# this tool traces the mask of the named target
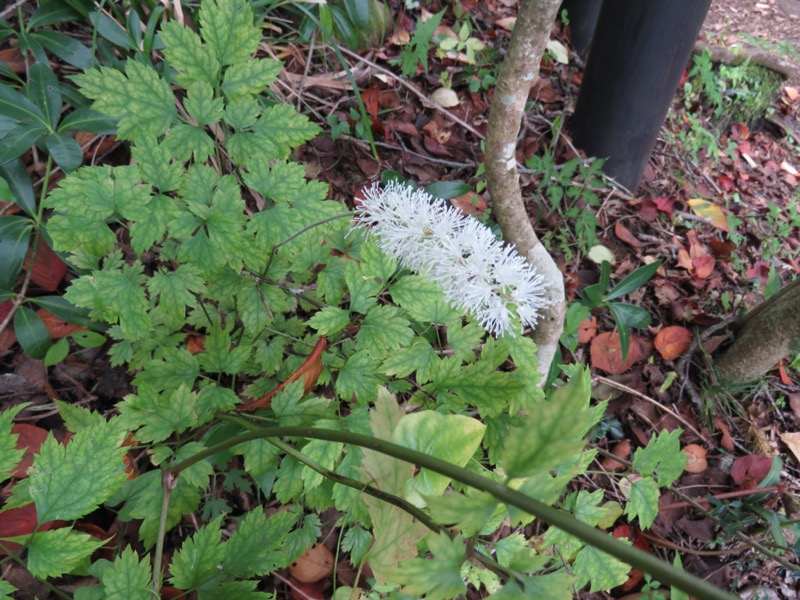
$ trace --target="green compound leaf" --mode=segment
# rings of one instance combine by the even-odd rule
[[[269,527],[270,523],[261,507],[247,513],[238,525],[224,546],[223,572],[233,577],[245,578],[268,573],[271,566],[270,555],[280,548],[283,540],[277,533]]]
[[[173,155],[169,150],[166,143],[159,144],[155,137],[147,136],[141,136],[131,148],[131,153],[141,172],[142,178],[162,193],[173,191],[179,187],[183,178],[183,165],[175,161]]]
[[[370,402],[374,400],[378,387],[385,381],[377,372],[379,361],[370,356],[366,351],[358,351],[351,356],[339,372],[335,385],[336,394],[343,400],[348,401],[354,396],[359,403]]]
[[[460,415],[443,415],[437,412],[428,410],[408,415],[399,422],[393,433],[393,441],[409,448],[441,459],[461,467],[465,466],[480,445],[486,426],[476,419]],[[406,486],[406,497],[413,503],[424,507],[424,501],[421,496],[442,495],[451,481],[449,477],[423,469]]]
[[[58,411],[68,430],[73,433],[77,433],[81,430],[95,426],[100,426],[105,420],[101,414],[97,412],[91,411],[81,406],[67,402],[55,400]]]
[[[169,84],[150,66],[129,59],[126,64],[126,75],[107,67],[89,71],[74,77],[82,93],[93,100],[93,109],[119,119],[118,136],[124,139],[132,139],[144,136],[158,137],[164,134],[177,117],[174,96]]]
[[[374,239],[369,237],[360,248],[360,268],[364,276],[376,279],[378,283],[387,284],[397,268],[397,262],[379,249]]]
[[[66,446],[60,445],[50,433],[42,445],[38,455],[34,457],[33,466],[29,473],[30,494],[36,506],[39,523],[54,520],[70,520],[77,519],[91,512],[120,488],[127,478],[122,458],[127,450],[121,446],[126,434],[116,419],[81,430],[70,439]]]
[[[158,307],[165,325],[173,329],[178,329],[185,323],[186,307],[194,308],[197,304],[195,293],[201,292],[204,288],[204,282],[191,265],[183,265],[177,269],[169,272],[161,271],[154,273],[147,284],[151,298],[158,297],[159,301]]]
[[[297,113],[290,104],[278,104],[266,109],[253,129],[256,147],[263,153],[273,158],[284,159],[288,158],[292,149],[319,135],[320,128],[306,117]]]
[[[228,100],[236,100],[248,96],[256,95],[265,91],[266,87],[275,82],[283,67],[280,61],[269,59],[261,59],[244,62],[231,66],[225,73],[221,89]]]
[[[219,122],[222,118],[224,111],[224,102],[222,98],[214,98],[213,90],[212,86],[205,82],[197,82],[188,88],[184,105],[187,111],[197,122],[198,126],[202,127]]]
[[[183,543],[178,551],[173,557],[170,567],[173,576],[170,580],[175,587],[186,590],[198,587],[207,581],[213,578],[217,571],[217,565],[222,561],[224,554],[224,548],[221,544],[221,515],[200,529]]]
[[[104,589],[104,598],[111,600],[145,600],[152,599],[152,578],[149,559],[146,555],[140,562],[137,554],[128,546],[114,561],[111,565],[105,568],[100,578]]]
[[[33,576],[42,579],[50,577],[58,577],[72,571],[88,560],[94,551],[103,546],[105,542],[87,534],[73,531],[70,527],[36,533],[26,546],[27,552],[27,568]]]
[[[680,436],[683,430],[677,429],[671,432],[663,431],[656,436],[653,436],[645,448],[640,448],[635,451],[633,462],[633,469],[643,476],[657,475],[659,486],[667,486],[674,482],[682,473],[686,465],[687,459],[680,446]]]
[[[342,548],[349,553],[353,564],[359,564],[363,559],[373,542],[373,538],[371,533],[361,527],[356,525],[349,528],[345,534],[343,539]]]
[[[329,306],[324,308],[307,321],[308,325],[317,330],[320,335],[327,336],[334,333],[337,333],[346,327],[350,321],[350,315],[348,311],[334,306]]]
[[[350,309],[355,312],[365,314],[369,309],[377,303],[375,298],[382,286],[374,280],[363,275],[355,261],[346,261],[344,271],[344,278],[350,293]]]
[[[645,477],[631,483],[630,487],[629,500],[625,508],[625,513],[631,522],[637,516],[642,529],[648,529],[652,524],[658,514],[659,510],[658,506],[659,496],[658,485],[654,479],[650,477]]]
[[[528,416],[519,427],[512,428],[505,442],[502,454],[501,464],[510,478],[524,477],[556,468],[568,458],[580,452],[585,445],[584,436],[603,413],[596,408],[589,408],[590,390],[589,371],[585,369],[576,374],[566,385],[556,391],[550,400],[537,405],[536,412]]]
[[[269,161],[259,157],[249,163],[249,172],[244,174],[243,178],[246,184],[269,200],[278,203],[293,203],[305,198],[323,199],[328,190],[322,188],[320,182],[306,180],[306,169],[304,165],[298,163],[285,161]]]
[[[164,141],[165,148],[180,161],[188,161],[190,157],[194,156],[195,161],[199,163],[206,160],[214,153],[215,149],[213,140],[203,128],[185,124],[179,124],[172,128]]]
[[[466,559],[466,551],[463,538],[459,535],[451,540],[445,533],[435,535],[430,533],[426,539],[430,550],[435,557],[431,560],[417,558],[401,561],[393,573],[393,578],[402,586],[400,592],[415,597],[424,597],[428,600],[445,600],[457,597],[466,592],[466,585],[461,576],[461,567]]]
[[[134,378],[133,382],[135,386],[148,385],[159,391],[171,391],[178,388],[183,384],[190,388],[193,386],[200,372],[199,360],[185,349],[171,348],[165,348],[162,352],[162,358],[158,360],[153,360],[146,363],[144,369]]]
[[[387,375],[401,378],[407,376],[416,371],[416,380],[420,383],[428,383],[431,378],[431,366],[439,360],[435,350],[426,340],[419,338],[408,345],[388,354],[381,365],[381,370]]]
[[[453,492],[440,496],[426,496],[425,500],[433,518],[440,524],[448,526],[455,525],[464,535],[471,536],[475,535],[483,529],[489,522],[499,504],[491,495],[485,492],[474,492],[465,495]]]
[[[165,45],[163,52],[169,63],[179,72],[175,75],[175,79],[185,90],[197,83],[204,83],[214,87],[219,83],[220,65],[211,47],[203,44],[199,36],[189,28],[171,20],[160,31],[161,38]]]
[[[214,327],[205,339],[205,351],[198,355],[202,367],[209,372],[234,374],[238,373],[251,353],[251,347],[245,346],[232,347],[231,337],[228,332]]]
[[[22,404],[10,408],[0,413],[0,484],[8,479],[11,473],[22,459],[25,452],[25,448],[19,449],[16,448],[18,438],[17,434],[12,433],[13,419],[28,404]]]
[[[443,294],[434,284],[424,277],[413,275],[401,278],[389,288],[392,298],[397,304],[406,310],[411,318],[422,323],[448,323],[461,316],[445,301]],[[475,331],[478,339],[483,336],[483,331],[473,325]]]
[[[166,439],[173,434],[198,425],[198,408],[197,395],[184,385],[170,394],[159,394],[149,386],[141,385],[138,389],[138,394],[126,396],[118,405],[121,423],[129,430],[136,430],[136,439],[142,442],[158,442]]]
[[[246,62],[256,50],[261,37],[260,28],[254,25],[254,15],[251,4],[245,0],[208,0],[201,5],[199,19],[202,38],[213,51],[216,57],[222,65],[229,65]]]
[[[381,359],[388,355],[391,350],[405,346],[414,338],[414,333],[409,326],[409,321],[402,316],[402,311],[396,307],[381,305],[369,309],[356,337],[357,343],[357,348]]]
[[[582,588],[586,583],[591,582],[590,592],[609,590],[623,583],[627,580],[631,567],[608,554],[601,551],[591,546],[585,546],[578,552],[573,565],[573,572],[577,580],[576,585],[578,589]]]

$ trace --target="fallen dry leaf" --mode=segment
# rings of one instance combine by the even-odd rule
[[[37,314],[42,320],[50,336],[53,340],[57,340],[73,333],[87,330],[87,328],[66,322],[48,311],[44,309],[38,309]]]
[[[481,195],[474,192],[468,192],[450,200],[451,205],[457,208],[466,215],[470,215],[479,216],[485,213],[488,208],[488,205]]]
[[[621,440],[612,448],[611,453],[616,457],[627,460],[629,458],[631,451],[631,443],[627,440]],[[626,469],[626,465],[623,463],[610,457],[605,457],[600,464],[602,470],[608,472],[614,472]]]
[[[756,488],[759,484],[767,475],[772,465],[772,458],[768,456],[751,454],[737,458],[732,465],[730,473],[732,480],[743,490]]]
[[[726,216],[720,207],[707,200],[699,198],[687,200],[687,203],[694,213],[702,218],[707,219],[710,224],[726,232],[730,232]]]
[[[591,318],[585,318],[578,327],[577,331],[578,337],[578,341],[580,344],[584,344],[588,343],[596,336],[598,327],[597,320],[593,315]]]
[[[734,451],[734,443],[732,437],[728,428],[726,424],[717,416],[714,420],[714,426],[721,432],[722,436],[720,441],[720,445],[726,450],[730,452]]]
[[[682,355],[691,346],[692,338],[691,332],[686,328],[679,326],[670,326],[659,331],[655,337],[654,346],[665,360],[673,360]]]
[[[615,233],[618,239],[637,249],[645,246],[648,244],[640,240],[623,225],[621,221],[617,220],[615,224]]]
[[[626,372],[637,362],[644,358],[641,344],[637,336],[631,335],[629,351],[625,360],[623,362],[619,337],[617,333],[606,332],[598,335],[593,339],[590,348],[591,366],[610,374],[620,374]]]
[[[780,436],[781,440],[785,443],[794,456],[796,461],[800,463],[800,432],[788,432],[786,433],[781,433]]]
[[[319,581],[329,576],[333,569],[334,562],[334,558],[330,550],[322,544],[318,543],[308,549],[305,553],[295,560],[289,568],[291,575],[299,581],[308,583]]]
[[[48,434],[47,430],[34,425],[21,423],[13,424],[12,433],[19,436],[16,445],[16,449],[25,449],[25,453],[21,461],[10,474],[17,479],[22,479],[28,477],[28,469],[32,466],[34,455],[38,454],[41,446]]]
[[[683,450],[687,458],[687,463],[685,469],[686,472],[696,474],[701,473],[707,469],[708,465],[706,457],[707,455],[707,450],[703,447],[697,444],[689,444],[683,448]]]

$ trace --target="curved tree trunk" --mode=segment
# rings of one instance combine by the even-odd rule
[[[762,377],[782,359],[800,350],[800,279],[785,287],[773,297],[759,305],[744,316],[737,325],[737,329],[734,340],[722,356],[714,361],[720,380],[726,383],[742,383]]]
[[[553,259],[537,238],[523,204],[516,162],[517,139],[530,88],[538,78],[540,64],[560,2],[560,0],[522,0],[508,50],[500,69],[490,110],[486,140],[485,161],[488,186],[496,216],[504,235],[544,278],[547,286],[546,297],[551,304],[543,312],[532,336],[538,347],[538,369],[542,376],[543,385],[556,352],[563,327],[565,300],[563,277]]]

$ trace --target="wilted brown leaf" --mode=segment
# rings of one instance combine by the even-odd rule
[[[788,432],[786,433],[781,433],[780,438],[793,454],[797,462],[800,462],[800,432]]]
[[[765,478],[771,468],[772,462],[771,457],[760,455],[751,454],[736,459],[731,468],[730,475],[734,482],[742,489],[751,489],[756,488],[761,481]]]
[[[319,581],[329,576],[333,570],[334,558],[330,550],[322,544],[318,543],[310,548],[293,563],[289,568],[291,575],[299,581],[308,583]]]
[[[631,336],[628,354],[623,362],[619,337],[617,333],[606,332],[598,335],[593,339],[590,348],[590,356],[592,366],[610,374],[621,374],[628,370],[637,362],[644,358],[641,344],[638,337],[634,335]]]
[[[671,326],[663,329],[656,334],[654,342],[654,346],[665,360],[673,360],[684,353],[691,346],[692,338],[691,332],[685,328],[680,326]]]
[[[703,472],[707,469],[708,465],[706,457],[707,455],[707,450],[703,447],[697,444],[689,444],[683,448],[683,450],[687,458],[687,463],[685,469],[687,472],[695,474]]]
[[[588,317],[584,319],[578,327],[577,331],[578,337],[578,341],[580,344],[584,344],[588,343],[596,336],[598,327],[597,320],[593,315],[591,318]]]
[[[637,249],[648,245],[637,238],[632,233],[618,220],[615,224],[615,233],[618,239]]]

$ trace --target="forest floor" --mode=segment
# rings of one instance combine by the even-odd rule
[[[576,328],[577,343],[564,353],[564,362],[583,361],[592,365],[596,397],[610,399],[606,433],[594,443],[623,459],[661,430],[683,428],[682,445],[692,445],[690,468],[673,486],[678,492],[702,500],[707,510],[696,510],[671,492],[663,496],[660,515],[651,531],[619,530],[640,546],[665,557],[680,549],[684,567],[729,590],[770,593],[774,598],[797,598],[800,583],[795,572],[753,550],[752,539],[771,547],[798,548],[797,526],[780,534],[771,528],[770,514],[797,519],[800,484],[800,359],[781,362],[759,385],[730,391],[715,384],[710,356],[727,338],[724,326],[800,273],[800,149],[798,77],[786,80],[761,113],[752,115],[745,99],[746,122],[732,118],[729,104],[715,115],[702,96],[679,89],[639,189],[633,193],[611,187],[571,143],[569,125],[582,75],[582,61],[571,55],[566,64],[550,58],[530,98],[533,103],[518,140],[522,187],[532,220],[564,272],[569,301],[579,300],[582,289],[598,281],[601,269],[592,258],[600,247],[613,258],[612,282],[655,260],[664,261],[657,274],[626,300],[650,311],[652,324],[633,332],[628,358],[606,359],[619,348],[611,313],[600,310]],[[420,13],[395,6],[395,31],[379,46],[360,54],[341,48],[368,112],[379,158],[375,157],[356,113],[353,91],[332,51],[289,43],[266,49],[287,63],[275,92],[313,117],[328,131],[303,148],[300,156],[310,176],[330,183],[332,196],[350,204],[364,186],[390,170],[421,185],[442,181],[464,182],[471,191],[453,201],[464,210],[481,216],[492,208],[481,182],[481,148],[492,91],[493,62],[470,64],[464,54],[453,57],[431,45],[427,72],[403,78],[396,63]],[[34,404],[23,419],[45,431],[62,428],[49,398],[67,398],[91,407],[98,403],[108,406],[132,390],[126,372],[110,367],[101,349],[81,352],[48,369],[24,355],[10,337],[0,339],[0,402],[23,399]],[[700,40],[712,48],[739,45],[800,67],[800,4],[795,0],[714,0]],[[456,17],[451,4],[434,0],[426,11],[446,10],[439,32],[464,43],[473,38],[490,48],[505,46],[516,8],[514,0],[461,0],[464,17]],[[607,458],[593,476],[574,482],[580,489],[605,489],[609,500],[624,492],[601,474],[622,466]],[[451,83],[458,97],[447,108],[429,99],[444,83]],[[621,597],[642,587],[641,577],[633,575],[626,587],[601,597]],[[14,585],[44,599],[48,591],[20,579]],[[553,39],[569,48],[568,27],[554,27]],[[750,80],[738,83],[756,95],[761,84]],[[63,289],[63,272],[52,289]]]

